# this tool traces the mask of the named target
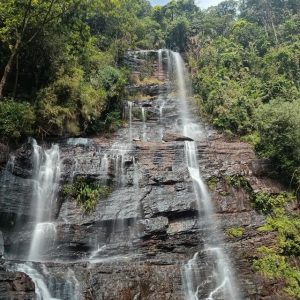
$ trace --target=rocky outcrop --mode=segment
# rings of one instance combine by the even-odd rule
[[[9,170],[3,169],[5,170],[0,171],[0,209],[1,213],[8,214],[12,216],[32,216],[31,205],[33,181],[30,179],[25,179],[18,176],[14,176]]]
[[[31,143],[26,143],[20,148],[15,152],[15,157],[13,166],[12,171],[11,169],[13,175],[23,178],[27,179],[28,178],[32,178],[33,174],[33,167],[34,169],[33,162],[33,151],[34,151]]]
[[[0,263],[0,300],[9,300],[13,299],[18,300],[32,300],[36,299],[35,289],[35,285],[29,277],[29,276],[23,273],[19,272],[10,272],[6,270]]]
[[[163,91],[167,91],[167,87],[168,88],[166,84],[162,84],[152,83],[154,84],[146,85],[132,85],[127,87],[126,89],[129,94],[136,94],[141,93],[139,94],[146,95],[152,97],[157,96]]]
[[[179,134],[171,133],[167,133],[163,135],[162,141],[167,142],[184,141],[192,141],[194,140],[190,138]]]

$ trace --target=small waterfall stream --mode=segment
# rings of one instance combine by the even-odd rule
[[[60,169],[60,151],[58,145],[52,145],[51,148],[45,150],[37,144],[35,140],[31,139],[33,151],[32,161],[33,163],[33,185],[32,208],[34,212],[34,229],[32,234],[28,258],[29,262],[13,264],[10,268],[12,270],[26,273],[33,281],[35,285],[35,291],[37,300],[45,300],[78,299],[80,287],[73,271],[69,269],[64,278],[61,279],[60,287],[53,285],[45,272],[38,271],[32,262],[38,262],[44,271],[46,267],[42,262],[46,254],[54,245],[56,238],[56,224],[53,220],[53,211],[56,204],[60,178],[61,174]],[[57,298],[52,296],[52,291],[56,294],[62,294],[62,298]]]
[[[204,218],[207,229],[207,233],[208,239],[204,242],[205,247],[204,251],[207,252],[208,256],[212,261],[213,267],[213,273],[208,276],[213,278],[214,284],[211,291],[208,294],[207,300],[221,299],[230,300],[235,300],[239,299],[239,295],[229,261],[222,248],[222,241],[216,225],[217,221],[214,218],[214,211],[208,190],[201,176],[198,162],[197,147],[196,143],[197,139],[203,138],[203,134],[196,124],[193,124],[188,108],[187,98],[189,94],[188,87],[188,74],[185,68],[184,63],[179,53],[171,52],[175,67],[177,88],[180,111],[180,115],[182,119],[182,133],[186,136],[193,139],[195,141],[186,141],[185,145],[186,161],[189,172],[192,179],[198,205],[198,209],[204,213]],[[198,263],[199,253],[197,252],[194,256],[184,267],[184,276],[183,280],[185,287],[185,292],[186,300],[199,300],[199,294],[201,294],[201,284],[207,278],[202,278],[198,270]]]
[[[40,260],[43,253],[55,241],[56,231],[55,224],[51,222],[52,218],[53,209],[56,199],[58,190],[60,175],[60,163],[59,148],[57,145],[53,145],[50,149],[43,151],[40,146],[39,147],[34,139],[32,143],[34,151],[33,159],[34,171],[34,188],[32,205],[35,212],[35,226],[29,252],[28,260],[32,261],[36,260]]]

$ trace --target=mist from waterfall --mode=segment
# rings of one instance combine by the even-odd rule
[[[239,299],[239,293],[235,283],[235,279],[228,259],[222,246],[222,240],[221,235],[216,226],[217,222],[214,217],[214,210],[208,190],[201,176],[198,161],[197,152],[198,154],[196,140],[203,138],[201,131],[192,120],[189,113],[187,99],[188,101],[189,90],[188,73],[185,67],[184,62],[179,53],[171,52],[171,54],[177,88],[177,95],[179,102],[179,108],[181,120],[182,134],[194,140],[185,142],[185,147],[186,161],[190,176],[191,176],[198,205],[198,210],[203,212],[203,216],[207,230],[208,239],[204,241],[206,256],[212,260],[214,271],[209,276],[213,278],[214,285],[207,295],[208,300],[218,299],[235,300]],[[185,288],[185,296],[186,300],[198,300],[201,293],[202,283],[207,278],[203,278],[198,270],[198,263],[199,253],[197,252],[191,260],[184,266],[183,275],[183,280]]]

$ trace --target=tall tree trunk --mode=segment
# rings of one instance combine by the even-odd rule
[[[13,92],[13,99],[15,99],[17,90],[19,75],[19,56],[17,53],[16,58],[16,67],[15,72],[16,72],[15,76],[15,80]]]
[[[15,45],[11,51],[11,54],[7,63],[5,67],[3,75],[0,82],[0,99],[4,98],[3,97],[3,91],[7,81],[8,76],[10,73],[13,63],[15,57],[19,48],[20,44],[20,40],[17,40]]]

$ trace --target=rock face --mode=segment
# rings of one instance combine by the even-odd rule
[[[13,299],[18,300],[32,300],[36,299],[35,290],[35,286],[31,279],[26,274],[19,272],[8,272],[2,267],[0,262],[0,300],[9,300]]]
[[[4,254],[4,244],[3,235],[1,231],[0,232],[0,260]]]
[[[5,145],[0,143],[0,166],[4,164],[6,164],[7,161],[9,156],[9,147],[8,147]]]
[[[34,151],[31,143],[26,143],[28,144],[24,144],[21,148],[16,151],[15,155],[14,164],[12,170],[12,174],[22,178],[32,178],[33,174],[33,167],[34,169],[33,162],[33,151]]]
[[[190,138],[179,134],[169,133],[167,133],[163,136],[162,141],[166,142],[183,141],[192,141],[194,140]]]
[[[43,254],[44,263],[32,263],[34,267],[47,284],[52,297],[65,300],[82,299],[112,300],[147,299],[184,299],[183,266],[198,253],[198,272],[206,279],[200,284],[203,290],[200,299],[207,299],[213,285],[212,279],[207,275],[213,273],[212,258],[204,248],[204,240],[208,239],[205,220],[202,216],[203,208],[198,208],[193,183],[186,163],[185,142],[191,140],[177,133],[177,128],[180,124],[179,115],[175,99],[160,90],[160,96],[144,103],[137,100],[132,100],[131,106],[127,106],[127,115],[132,117],[129,127],[119,130],[112,138],[76,139],[60,142],[61,180],[54,220],[56,237]],[[250,196],[245,188],[233,184],[228,178],[239,176],[246,180],[254,192],[278,192],[282,187],[268,178],[268,163],[257,159],[250,145],[239,142],[230,142],[210,129],[202,129],[200,137],[196,139],[200,172],[208,184],[215,209],[214,217],[221,232],[233,227],[242,227],[245,231],[240,238],[230,238],[223,235],[220,242],[233,263],[242,299],[280,299],[281,284],[275,280],[267,281],[255,274],[251,265],[257,246],[272,244],[274,233],[263,233],[255,230],[264,223],[264,218],[252,209]],[[0,222],[4,238],[6,257],[26,260],[33,229],[30,205],[32,194],[32,150],[29,145],[24,145],[15,155],[14,168],[9,167],[1,172],[0,211],[5,218],[16,225],[7,227]],[[99,198],[95,209],[88,215],[74,199],[62,192],[64,185],[73,183],[79,176],[95,181],[100,185],[110,187],[109,196]],[[9,272],[0,267],[0,299],[35,299],[33,282],[21,272]],[[130,59],[131,66],[142,63],[143,60]],[[0,257],[2,247],[0,234]],[[12,261],[7,263],[12,266],[16,263]],[[211,239],[219,238],[211,235]]]

